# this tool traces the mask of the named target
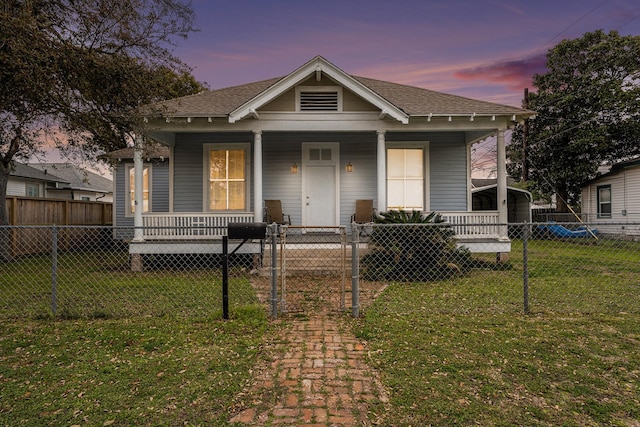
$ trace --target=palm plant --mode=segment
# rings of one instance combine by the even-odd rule
[[[371,233],[369,251],[363,258],[362,262],[364,273],[363,277],[370,280],[425,281],[445,278],[461,273],[465,266],[470,264],[470,253],[464,249],[457,249],[453,241],[454,233],[450,226],[445,225],[442,216],[434,212],[427,214],[417,211],[392,210],[378,214],[375,220],[376,225]]]

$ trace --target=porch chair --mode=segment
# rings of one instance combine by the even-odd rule
[[[274,223],[274,222],[280,225],[291,225],[291,220],[289,215],[283,213],[282,207],[281,200],[265,200],[265,221],[269,224]]]
[[[356,209],[355,213],[351,217],[351,221],[360,224],[364,224],[374,222],[375,212],[372,199],[360,199],[356,201]]]

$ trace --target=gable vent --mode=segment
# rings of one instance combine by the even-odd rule
[[[338,91],[314,91],[312,92],[300,92],[300,111],[338,111]]]

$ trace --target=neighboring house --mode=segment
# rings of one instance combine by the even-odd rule
[[[497,206],[491,212],[481,212],[484,223],[506,224],[508,211],[504,143],[504,132],[515,123],[533,115],[532,111],[431,91],[426,89],[350,75],[321,57],[316,57],[283,77],[223,89],[207,91],[149,107],[145,116],[146,134],[138,136],[138,144],[149,138],[170,148],[167,177],[168,189],[160,188],[155,180],[158,167],[151,165],[152,184],[132,195],[144,210],[134,211],[134,225],[141,227],[182,224],[201,227],[186,237],[204,240],[224,234],[227,222],[263,222],[263,200],[278,199],[294,225],[309,227],[348,225],[357,199],[372,199],[377,210],[402,209],[439,212],[453,224],[473,224],[478,222],[478,213],[472,211],[471,145],[493,135],[497,136],[498,152]],[[178,237],[169,229],[164,233],[139,228],[130,245],[131,254],[191,250],[174,245],[169,249],[161,244],[162,239],[174,240]],[[465,245],[473,247],[473,238],[483,237],[485,251],[507,252],[511,249],[506,228],[492,227],[464,237]],[[143,176],[146,162],[142,153],[133,157],[134,176]],[[125,189],[127,183],[116,177],[116,194]],[[116,197],[116,203],[131,203]],[[155,203],[161,197],[162,207]],[[495,245],[486,245],[489,238]]]
[[[7,196],[29,197],[42,198],[56,198],[56,190],[69,184],[66,180],[55,175],[21,163],[13,162],[13,168],[9,175],[7,186]]]
[[[640,158],[637,158],[613,164],[609,171],[583,184],[581,196],[581,216],[583,221],[591,223],[598,223],[597,228],[601,233],[610,234],[640,236],[640,231],[637,225],[630,225],[630,223],[640,223]],[[608,223],[615,224],[610,226],[604,225]]]
[[[135,197],[134,178],[134,148],[125,148],[108,153],[104,156],[113,166],[114,205],[113,214],[113,224],[117,227],[114,232],[114,237],[120,239],[129,238],[133,235],[131,229],[126,228],[134,226]],[[142,181],[143,193],[142,201],[143,213],[156,212],[169,212],[170,189],[169,178],[169,164],[170,148],[165,146],[154,145],[147,148],[143,154],[143,177]]]
[[[507,188],[507,208],[508,210],[507,219],[509,223],[518,223],[531,222],[532,195],[529,191],[508,185]],[[472,211],[497,211],[498,207],[497,198],[497,179],[472,179]],[[512,181],[509,177],[508,184]]]
[[[49,197],[70,200],[95,201],[105,202],[109,203],[113,202],[113,184],[112,180],[69,163],[31,163],[30,166],[47,174],[51,174],[62,178],[67,184],[48,191]]]

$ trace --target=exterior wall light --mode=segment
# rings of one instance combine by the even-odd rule
[[[295,163],[293,163],[291,167],[291,173],[293,174],[297,174],[298,172],[298,165]]]
[[[349,161],[346,166],[346,172],[349,173],[353,172],[353,166]]]

